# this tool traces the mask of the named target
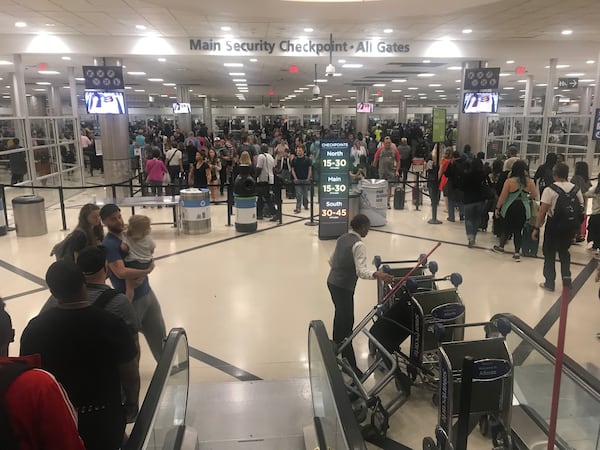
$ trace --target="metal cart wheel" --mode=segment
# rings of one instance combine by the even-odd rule
[[[479,430],[482,436],[487,437],[491,436],[490,435],[490,426],[489,417],[488,415],[484,415],[480,417],[479,422]]]
[[[434,439],[430,437],[425,437],[423,440],[423,450],[433,450],[437,449],[437,445]]]
[[[503,429],[503,430],[496,434],[492,439],[494,449],[499,449],[512,450],[512,438],[507,431]]]
[[[362,423],[367,417],[368,412],[368,408],[366,403],[364,399],[360,398],[359,399],[353,402],[352,404],[352,408],[355,416],[358,423]]]

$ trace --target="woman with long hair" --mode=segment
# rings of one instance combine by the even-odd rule
[[[74,230],[62,241],[52,249],[51,256],[55,255],[57,259],[65,259],[75,261],[79,252],[84,248],[88,246],[96,246],[101,244],[104,238],[104,230],[100,218],[100,207],[94,204],[88,203],[81,208],[78,218],[78,223]]]
[[[577,233],[575,239],[576,242],[584,242],[586,237],[587,223],[587,198],[585,195],[591,187],[591,183],[589,179],[589,170],[587,162],[583,161],[578,161],[575,165],[574,175],[571,180],[574,185],[578,187],[584,197],[584,220],[580,229]]]
[[[210,191],[210,196],[213,201],[217,199],[219,195],[220,177],[221,166],[221,162],[214,148],[209,148],[208,153],[206,161],[209,166],[210,172],[210,178],[208,179],[208,183]]]
[[[505,223],[501,233],[499,245],[493,245],[493,251],[500,253],[504,253],[504,247],[510,235],[513,234],[514,250],[513,259],[518,263],[520,260],[520,253],[523,240],[523,229],[525,222],[531,218],[531,210],[530,199],[538,200],[538,194],[537,189],[533,180],[529,178],[528,166],[526,161],[522,160],[518,160],[513,164],[511,172],[503,187],[497,202],[495,212],[496,218],[501,216],[505,219]]]

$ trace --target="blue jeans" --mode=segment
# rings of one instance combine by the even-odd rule
[[[464,204],[464,208],[465,226],[466,232],[468,239],[475,239],[481,219],[485,204],[485,201],[481,201],[479,202]]]
[[[299,180],[295,183],[296,205],[296,210],[300,210],[302,205],[306,208],[308,205],[309,182],[306,180]]]
[[[458,209],[459,213],[459,217],[462,219],[465,215],[465,205],[460,201],[456,200],[453,196],[449,196],[448,201],[448,219],[454,222],[455,218],[455,209]]]

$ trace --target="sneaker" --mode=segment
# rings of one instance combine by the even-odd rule
[[[512,258],[515,262],[519,262],[521,261],[521,257],[519,253],[514,253],[516,254],[513,254]]]
[[[269,220],[272,222],[279,222],[279,217],[275,216],[274,216]]]
[[[596,260],[600,260],[600,249],[596,249],[594,255],[594,259]]]
[[[475,239],[469,239],[468,242],[468,248],[473,248],[475,244]]]
[[[600,333],[596,333],[596,338],[599,339],[600,339]]]
[[[299,209],[295,209],[292,211],[296,214],[300,213],[302,211]]]
[[[450,222],[455,222],[455,219],[453,218],[448,217],[446,220]]]
[[[499,245],[494,245],[493,247],[493,251],[497,253],[504,253],[504,247],[498,246]]]
[[[549,292],[554,292],[555,289],[547,286],[544,282],[540,283],[539,282],[539,287]]]
[[[304,206],[304,209],[307,210],[309,209],[308,206]]]

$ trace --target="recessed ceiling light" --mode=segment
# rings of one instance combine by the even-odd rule
[[[527,83],[527,80],[526,79],[522,79],[517,81],[519,83]]]
[[[135,29],[141,30],[145,30],[147,27],[144,25],[139,24],[135,26],[137,28]]]
[[[162,82],[165,80],[161,78],[148,78],[148,81],[155,82]]]
[[[254,58],[252,58],[248,61],[253,62],[258,62],[258,59]]]
[[[416,87],[409,87],[408,90],[418,90],[418,88]]]
[[[338,62],[340,64],[345,64],[346,62],[346,60],[344,59],[339,59]]]
[[[10,99],[11,98],[10,95],[5,95],[1,97],[5,99]]]
[[[387,85],[384,83],[376,83],[371,86],[375,87],[384,87]]]
[[[47,90],[43,88],[34,88],[33,91],[44,92]]]
[[[236,83],[235,85],[239,87],[246,87],[249,85],[246,83]]]
[[[535,85],[537,86],[535,87],[546,87],[547,85],[547,83],[540,83]]]
[[[510,76],[512,74],[510,73],[500,73],[499,76],[502,77]]]
[[[572,30],[566,29],[567,30],[562,30],[561,33],[563,35],[570,35],[574,32]]]
[[[308,28],[304,28],[304,32],[305,32],[309,33],[314,31],[314,29],[309,27]]]
[[[40,82],[36,82],[37,85],[51,85],[51,83],[50,82],[46,82],[42,81]]]
[[[53,23],[45,23],[45,26],[51,27],[55,27],[57,25]]]
[[[318,79],[314,81],[317,83],[326,83],[329,81],[326,79]]]
[[[513,60],[508,60],[507,59],[506,64],[513,64],[516,62]]]
[[[166,94],[161,94],[160,97],[164,97],[165,98],[169,96]]]
[[[20,28],[26,27],[28,25],[24,22],[20,21],[16,22],[15,22],[14,26]]]
[[[229,26],[221,26],[220,28],[221,30],[226,32],[231,31],[232,28]]]
[[[446,92],[444,90],[436,89],[435,92],[437,93],[441,93]]]
[[[467,29],[463,29],[462,32],[464,34],[468,34],[472,33],[473,30],[469,28],[465,28]]]
[[[244,66],[243,63],[224,63],[224,66],[227,67],[242,67]]]
[[[382,31],[387,34],[394,32],[393,31],[393,29],[389,28],[387,28]]]
[[[581,79],[578,81],[583,82],[593,82],[596,80],[592,79]]]
[[[145,92],[145,90],[143,89],[135,89],[134,92]]]
[[[234,82],[245,83],[247,80],[243,78],[239,78],[231,80]]]
[[[129,86],[126,86],[125,88],[126,90],[130,90],[133,88]]]
[[[588,60],[587,59],[586,64],[594,64],[595,62],[595,60]]]
[[[422,61],[422,63],[427,64],[431,62],[431,60],[426,59]]]
[[[586,75],[583,73],[568,73],[566,74],[565,75],[565,76],[570,77],[580,77]]]
[[[157,58],[157,61],[160,62],[166,62],[166,58],[160,57],[162,58]]]
[[[176,83],[163,83],[164,86],[168,86],[173,87],[171,86],[176,86]]]
[[[307,87],[313,87],[316,85],[312,84],[308,84],[308,85],[305,86]]]
[[[342,65],[342,68],[362,68],[363,66],[363,64],[353,63],[346,63]]]
[[[13,62],[5,60],[0,60],[0,65],[12,65],[13,63]]]
[[[42,75],[56,75],[60,74],[60,72],[52,70],[41,70],[37,72]]]
[[[76,77],[75,80],[78,81],[84,81],[85,79],[81,77]]]
[[[241,72],[229,72],[229,76],[245,76],[245,73]]]
[[[127,72],[128,75],[137,76],[147,75],[146,74],[146,72],[140,71],[130,71],[132,72]]]
[[[71,60],[71,57],[67,56],[62,56],[61,59],[67,61]]]
[[[512,87],[505,87],[502,89],[507,90],[513,90],[516,88]]]
[[[457,71],[462,70],[462,67],[460,66],[451,66],[446,69],[448,70]]]
[[[337,72],[332,75],[335,77],[339,77],[343,76],[343,74],[339,72]]]
[[[416,76],[421,77],[432,77],[436,75],[432,73],[431,73],[421,73]]]
[[[292,92],[296,93],[300,93],[301,94],[304,92],[301,90],[295,90]]]
[[[399,93],[403,91],[399,89],[398,89],[394,89],[393,88],[392,93]]]
[[[571,65],[563,64],[559,64],[555,67],[558,69],[562,69],[571,67],[569,66]]]
[[[441,85],[442,84],[434,83],[432,84],[428,84],[429,87],[440,87]]]
[[[407,79],[393,79],[392,82],[397,83],[402,83],[407,82]]]
[[[346,91],[349,93],[353,93],[357,91],[354,89],[350,89]]]

